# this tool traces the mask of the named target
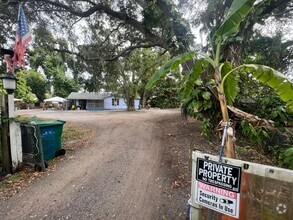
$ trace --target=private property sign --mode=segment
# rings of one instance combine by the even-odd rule
[[[196,180],[195,185],[196,189],[195,194],[196,202],[203,206],[233,217],[238,218],[239,214],[240,195],[241,173],[241,167],[238,167],[199,158],[197,158]]]
[[[241,167],[238,167],[220,163],[218,163],[214,161],[206,160],[199,158],[197,160],[197,169],[196,180],[201,181],[214,186],[229,190],[236,192],[240,192],[241,172]]]

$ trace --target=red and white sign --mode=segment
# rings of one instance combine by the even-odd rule
[[[239,215],[240,195],[240,193],[238,193],[221,188],[210,185],[207,184],[196,180],[195,184],[196,188],[196,201],[201,205],[214,210],[233,217],[238,219]]]

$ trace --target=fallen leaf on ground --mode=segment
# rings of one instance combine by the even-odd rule
[[[176,188],[180,187],[180,181],[178,181],[174,180],[176,181],[172,181],[172,188]]]

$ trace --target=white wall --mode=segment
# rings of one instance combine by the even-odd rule
[[[13,173],[19,168],[23,158],[22,157],[22,149],[21,132],[20,123],[16,123],[14,120],[10,120],[9,123],[10,143],[10,150],[12,165],[12,169]],[[14,95],[12,94],[13,95],[8,95],[8,110],[9,110],[8,114],[9,118],[13,118],[15,117],[14,106]]]
[[[113,97],[108,97],[104,99],[104,109],[107,110],[126,110],[127,108],[127,106],[123,98],[120,98],[119,101],[119,105],[115,106],[112,106],[112,99],[115,97],[111,96]],[[135,109],[138,109],[139,104],[139,100],[135,100]]]
[[[10,121],[9,125],[10,133],[10,145],[11,153],[12,167],[13,173],[19,169],[20,165],[22,162],[22,147],[21,132],[20,123],[17,123],[13,121]]]

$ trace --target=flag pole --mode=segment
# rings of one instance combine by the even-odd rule
[[[23,4],[21,1],[19,4],[18,12],[17,21],[16,34],[16,38],[18,38],[18,25],[20,14],[20,8],[21,8]],[[15,75],[15,61],[16,60],[12,59],[12,74]],[[15,56],[17,55],[18,57],[18,54],[14,53],[14,57]]]

